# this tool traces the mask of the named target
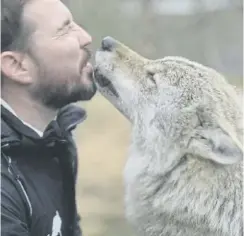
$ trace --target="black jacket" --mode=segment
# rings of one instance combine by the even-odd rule
[[[1,236],[80,236],[81,233],[75,200],[75,183],[77,168],[77,157],[76,148],[71,135],[71,131],[75,128],[77,124],[84,120],[86,113],[79,108],[71,105],[61,109],[56,119],[49,124],[46,129],[42,138],[41,138],[31,129],[25,125],[16,117],[10,112],[2,106],[1,115]]]

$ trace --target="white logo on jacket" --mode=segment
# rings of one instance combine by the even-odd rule
[[[51,235],[49,234],[46,236],[62,236],[61,228],[62,226],[62,221],[58,211],[56,211],[56,214],[53,219],[52,228],[52,233]]]

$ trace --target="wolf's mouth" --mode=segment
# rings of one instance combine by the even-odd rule
[[[115,88],[114,87],[111,81],[104,76],[97,67],[96,69],[95,67],[94,73],[95,79],[98,84],[101,88],[105,88],[105,87],[109,89],[116,97],[119,97],[119,95]]]
[[[109,80],[104,76],[103,75],[99,70],[98,68],[95,68],[94,75],[96,80],[100,87],[106,87],[110,85],[111,84],[110,80]]]

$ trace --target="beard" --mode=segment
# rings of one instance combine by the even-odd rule
[[[93,72],[89,73],[85,71],[82,71],[81,75],[77,73],[78,74],[69,74],[65,71],[58,73],[54,71],[51,67],[43,64],[38,61],[38,65],[37,80],[36,84],[30,88],[30,92],[33,98],[34,99],[40,101],[44,105],[52,109],[59,109],[71,103],[90,100],[96,93],[96,87],[95,83],[93,79]],[[86,81],[87,83],[82,82]]]

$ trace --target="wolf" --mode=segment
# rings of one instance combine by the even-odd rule
[[[213,69],[182,57],[169,56],[155,60],[147,59],[132,50],[117,40],[108,36],[103,39],[101,48],[97,50],[95,62],[95,79],[100,93],[108,99],[132,124],[131,141],[128,158],[124,170],[125,196],[125,215],[135,232],[139,236],[243,236],[243,134],[242,103],[239,92],[219,73]]]

